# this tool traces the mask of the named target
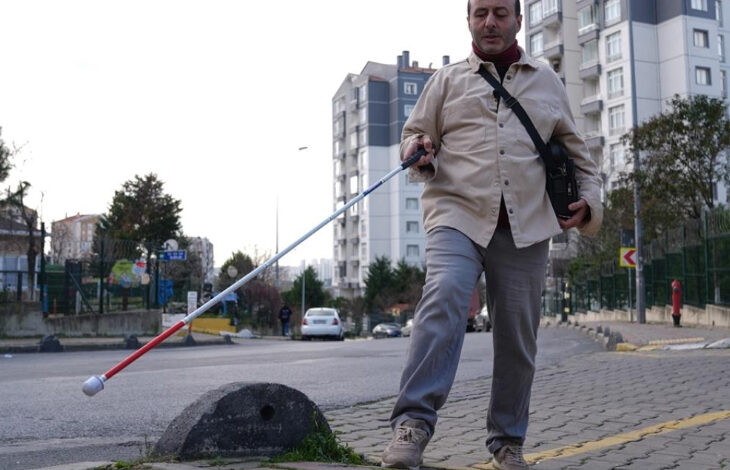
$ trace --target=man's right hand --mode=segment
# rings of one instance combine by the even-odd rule
[[[411,139],[411,141],[405,151],[404,160],[408,159],[422,147],[428,152],[420,158],[413,166],[420,167],[432,164],[432,162],[435,157],[435,148],[429,136],[427,135],[420,135],[422,136],[417,136]]]

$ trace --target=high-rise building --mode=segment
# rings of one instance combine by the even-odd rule
[[[399,147],[403,125],[416,103],[428,78],[436,71],[430,67],[420,67],[417,61],[410,62],[409,51],[404,51],[395,64],[368,62],[359,74],[349,74],[342,83],[332,99],[333,119],[334,204],[336,209],[380,179],[400,162]],[[394,263],[404,259],[408,263],[421,266],[425,260],[425,235],[423,229],[420,202],[422,183],[409,183],[405,171],[341,215],[334,223],[333,284],[335,295],[353,297],[363,294],[369,265],[376,257],[386,256]],[[448,64],[448,56],[444,56],[443,64]]]
[[[527,49],[528,53],[549,63],[560,76],[565,84],[577,124],[584,135],[591,153],[599,164],[604,184],[604,194],[617,186],[619,173],[626,169],[626,151],[620,137],[631,128],[666,110],[668,101],[676,94],[684,97],[701,94],[717,98],[727,98],[727,76],[730,65],[726,60],[725,42],[730,32],[729,1],[721,0],[523,0]],[[721,187],[714,191],[719,202],[726,202],[726,189]]]

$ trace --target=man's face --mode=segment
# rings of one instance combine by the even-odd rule
[[[521,27],[522,16],[515,16],[515,0],[471,0],[471,12],[468,17],[468,25],[474,41],[480,51],[486,54],[498,54],[510,47],[515,41],[517,33]]]

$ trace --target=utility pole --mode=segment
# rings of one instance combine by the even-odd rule
[[[645,296],[643,262],[644,258],[643,251],[643,225],[640,217],[641,207],[641,191],[638,184],[634,182],[634,211],[635,233],[635,247],[637,251],[636,262],[636,301],[637,321],[640,325],[646,323],[645,308]],[[627,0],[628,6],[629,52],[630,56],[632,101],[632,128],[636,128],[638,124],[637,119],[636,73],[635,67],[634,54],[633,21],[633,4],[632,0]],[[634,154],[634,174],[640,170],[640,156],[638,152]]]

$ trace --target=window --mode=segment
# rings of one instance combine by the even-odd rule
[[[542,18],[542,2],[539,0],[529,5],[529,26],[533,26],[541,22]]]
[[[604,6],[605,22],[607,25],[617,22],[621,19],[621,5],[620,0],[607,0]]]
[[[418,233],[419,231],[418,221],[407,221],[406,224],[406,233]]]
[[[556,0],[543,0],[543,17],[548,17],[548,16],[558,12],[558,1]]]
[[[609,108],[609,134],[613,136],[623,133],[625,124],[624,115],[624,105],[621,105]]]
[[[711,85],[710,69],[706,67],[696,67],[695,71],[696,79],[696,83],[699,85]]]
[[[606,37],[606,58],[607,62],[612,62],[617,60],[621,58],[621,32],[617,32]]]
[[[708,48],[709,46],[708,35],[708,31],[695,29],[693,33],[693,42],[695,47],[702,48]]]
[[[530,54],[533,56],[537,56],[542,54],[543,50],[543,37],[542,33],[538,33],[530,36]]]
[[[360,119],[359,120],[360,124],[367,124],[367,107],[363,107],[360,111],[359,115]]]
[[[367,100],[367,84],[363,85],[359,88],[359,98],[360,102],[363,102]]]
[[[716,16],[716,20],[717,20],[720,27],[724,26],[723,23],[723,15],[722,4],[721,0],[716,0],[715,5]]]
[[[406,250],[406,256],[409,257],[418,257],[420,256],[420,252],[419,247],[418,245],[407,245]]]
[[[592,40],[582,45],[582,64],[590,64],[594,63],[598,61],[598,40]]]
[[[349,191],[350,189],[350,194],[357,194],[358,192],[358,176],[354,175],[350,177]]]
[[[418,210],[419,206],[418,205],[418,199],[416,198],[407,198],[406,201],[406,209],[409,210]]]
[[[404,93],[407,95],[416,95],[417,93],[417,84],[413,82],[404,82]]]
[[[358,142],[357,140],[358,136],[357,132],[353,132],[350,136],[350,149],[356,149],[358,146]]]
[[[582,9],[578,13],[578,20],[579,34],[588,30],[592,26],[596,24],[596,5],[592,5]]]
[[[609,148],[609,170],[612,171],[617,167],[622,167],[624,162],[624,155],[623,146],[620,144],[611,144]]]
[[[691,0],[691,8],[695,10],[707,11],[708,9],[707,0]]]
[[[617,69],[607,72],[608,99],[623,96],[624,92],[623,73],[622,67]]]
[[[415,106],[415,105],[410,104],[406,104],[405,106],[404,104],[404,114],[407,119],[411,114]]]
[[[725,62],[725,52],[724,41],[724,37],[721,33],[717,36],[718,48],[718,53],[721,62]]]
[[[358,135],[358,140],[359,146],[367,146],[367,133],[366,129],[360,129]]]
[[[721,76],[722,96],[723,98],[727,98],[727,75],[725,70],[721,70]]]

